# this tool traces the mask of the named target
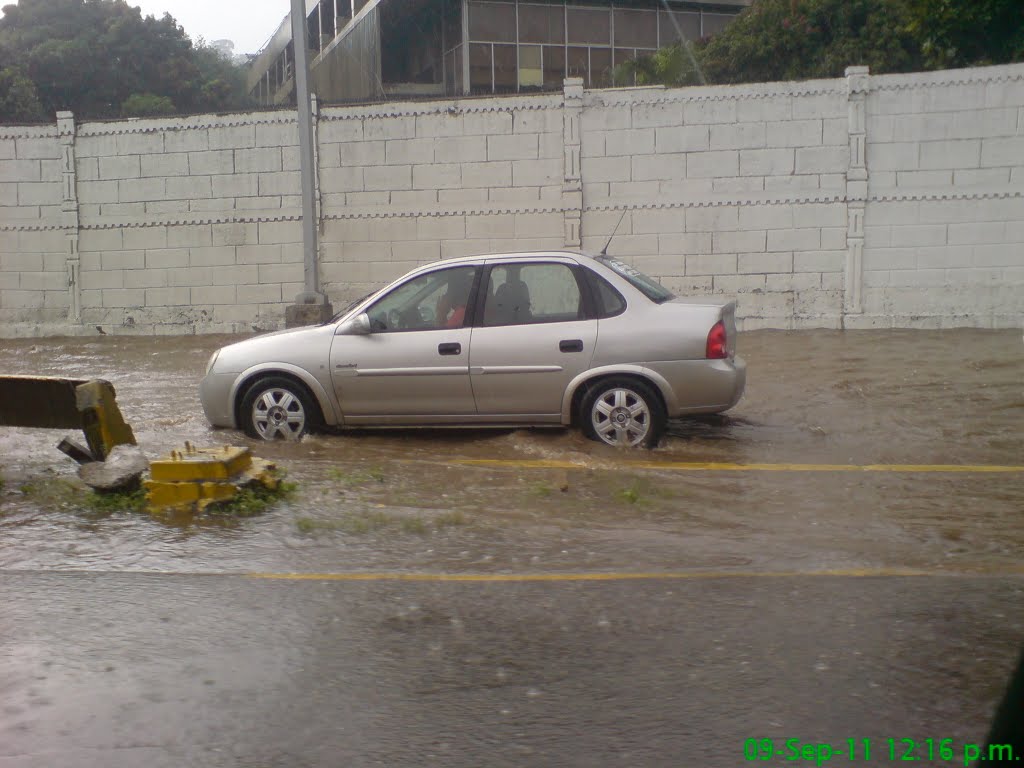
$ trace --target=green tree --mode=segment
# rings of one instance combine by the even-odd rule
[[[175,110],[173,103],[168,97],[154,95],[148,94],[134,94],[123,102],[121,112],[125,117],[148,117],[168,115],[174,114]]]
[[[0,69],[0,115],[5,116],[6,121],[21,123],[43,122],[46,118],[46,114],[40,101],[34,85],[24,72],[14,66],[9,66]]]
[[[613,79],[616,84],[628,85],[634,82],[639,86],[661,84],[676,86],[701,84],[705,81],[703,71],[698,61],[693,45],[683,43],[659,49],[649,56],[630,60],[616,67],[613,73]]]
[[[623,66],[616,74],[619,82],[634,76],[638,84],[688,85],[700,81],[702,75],[712,84],[840,77],[849,65],[868,65],[875,74],[1024,61],[1024,0],[756,0],[716,37],[694,43],[692,58],[683,46],[675,46]]]
[[[919,41],[925,63],[930,68],[942,68],[1024,61],[1024,2],[1020,0],[911,0],[911,18],[910,29]]]
[[[917,68],[920,63],[908,26],[910,20],[907,0],[757,0],[724,30],[700,49],[700,62],[709,81],[726,83],[839,77],[848,65],[869,65],[874,72],[904,71]]]
[[[22,63],[27,78],[33,83],[47,118],[58,110],[71,110],[80,118],[119,117],[123,109],[167,111],[182,113],[238,109],[249,105],[244,89],[244,75],[240,69],[205,46],[195,46],[173,18],[166,14],[160,19],[143,14],[123,0],[18,0],[17,5],[4,6],[0,26],[0,56]],[[2,110],[0,120],[13,120],[13,113]]]

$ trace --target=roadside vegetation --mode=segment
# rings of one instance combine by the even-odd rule
[[[268,488],[258,483],[248,487],[241,488],[233,498],[227,501],[211,505],[206,510],[206,514],[220,516],[243,517],[250,517],[262,514],[278,503],[293,497],[297,489],[297,484],[280,480],[275,488]]]
[[[874,74],[922,71],[1010,63],[1024,61],[1024,3],[1019,0],[756,0],[714,38],[664,48],[647,57],[621,65],[614,73],[617,84],[670,85],[725,84],[842,77],[847,66],[868,65]]]
[[[5,5],[0,23],[0,123],[51,122],[58,110],[71,110],[78,119],[94,119],[153,116],[242,109],[251,106],[245,87],[245,72],[202,40],[192,41],[169,13],[160,18],[146,16],[123,0],[18,0],[17,4]]]
[[[138,486],[121,490],[100,492],[88,488],[75,479],[60,477],[39,477],[23,483],[17,489],[19,493],[43,509],[68,511],[103,516],[120,513],[147,513],[152,511],[148,508],[145,491]],[[242,489],[230,500],[210,505],[203,514],[212,517],[233,517],[240,518],[256,516],[265,512],[275,505],[292,497],[297,489],[297,484],[280,480],[274,489],[257,484]],[[167,509],[152,510],[157,517],[166,513],[179,516],[181,510]]]

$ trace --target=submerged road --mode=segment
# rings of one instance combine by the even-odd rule
[[[851,739],[876,745],[873,763],[889,763],[887,739],[913,739],[922,758],[927,739],[952,741],[962,766],[962,746],[981,743],[1024,634],[1024,577],[955,575],[893,576],[755,575],[707,578],[537,582],[341,580],[285,581],[226,574],[2,573],[0,765],[4,768],[178,768],[182,766],[741,766],[747,739],[841,746]]]
[[[980,744],[1024,640],[1024,364],[1018,332],[750,332],[739,339],[750,368],[748,395],[727,417],[675,422],[658,450],[625,454],[593,444],[573,432],[392,432],[314,436],[296,444],[254,444],[237,433],[212,431],[202,417],[195,390],[209,354],[224,338],[33,340],[4,342],[0,354],[4,373],[109,378],[144,451],[154,457],[182,445],[244,444],[287,470],[298,491],[265,513],[246,519],[146,514],[91,504],[68,461],[53,448],[62,433],[0,430],[0,768],[339,768],[353,766],[670,766],[966,764]]]

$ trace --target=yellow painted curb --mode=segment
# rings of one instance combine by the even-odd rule
[[[853,578],[904,577],[1024,576],[1024,566],[971,571],[947,571],[895,568],[842,569],[818,571],[766,571],[760,572],[720,571],[647,572],[537,573],[499,573],[495,574],[473,573],[456,574],[432,573],[359,572],[332,573],[248,573],[247,578],[264,580],[373,582],[378,581],[416,582],[511,583],[536,582],[587,582],[681,580],[824,577]]]
[[[1024,473],[1024,466],[1004,465],[938,465],[916,464],[876,464],[868,465],[834,464],[762,463],[743,464],[723,462],[625,462],[614,465],[617,470],[723,471],[784,472],[882,472],[905,473]],[[580,463],[555,460],[509,460],[468,459],[451,461],[457,465],[533,469],[588,469],[593,467]]]

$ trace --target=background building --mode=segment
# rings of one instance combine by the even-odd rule
[[[320,99],[330,103],[416,97],[471,95],[560,89],[565,76],[582,76],[587,88],[612,86],[612,72],[616,65],[684,39],[695,40],[718,33],[750,0],[717,0],[713,2],[676,2],[668,0],[550,0],[307,0],[307,25],[311,50],[311,87]],[[249,84],[253,96],[262,104],[272,105],[290,102],[294,95],[293,60],[290,19],[286,18],[252,65]]]

